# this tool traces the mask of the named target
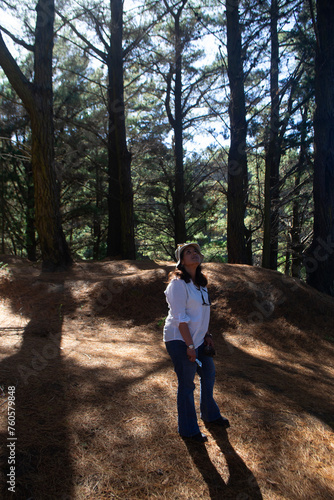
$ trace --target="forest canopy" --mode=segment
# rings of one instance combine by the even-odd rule
[[[96,1],[10,0],[0,1],[0,125],[1,253],[20,255],[33,261],[41,259],[46,270],[57,270],[71,265],[72,259],[143,258],[163,260],[173,258],[176,243],[196,240],[202,247],[207,260],[264,266],[306,280],[321,291],[334,295],[334,224],[333,83],[334,45],[332,34],[334,6],[330,0],[124,0]]]

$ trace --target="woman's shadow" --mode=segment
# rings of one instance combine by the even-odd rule
[[[229,440],[228,435],[226,430],[212,424],[207,424],[207,427],[224,456],[229,470],[229,480],[225,482],[212,462],[204,444],[193,443],[185,440],[186,445],[195,465],[202,476],[208,487],[211,500],[259,500],[263,498],[255,477],[248,467],[234,449]]]

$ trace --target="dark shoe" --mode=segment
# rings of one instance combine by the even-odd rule
[[[222,427],[226,429],[230,427],[230,424],[228,419],[224,417],[220,416],[219,418],[213,421],[207,422],[205,423],[209,425],[214,425]]]
[[[207,439],[206,435],[200,432],[192,436],[180,436],[184,439],[188,441],[194,441],[198,443],[202,443],[207,442],[208,439]]]

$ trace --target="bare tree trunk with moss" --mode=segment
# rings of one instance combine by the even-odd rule
[[[182,99],[182,55],[183,45],[180,24],[180,19],[183,10],[188,0],[183,0],[180,4],[179,8],[174,12],[165,0],[166,8],[173,18],[175,31],[174,50],[174,62],[167,77],[166,110],[169,122],[174,132],[174,159],[175,163],[174,176],[175,186],[173,196],[174,225],[175,229],[174,235],[175,245],[186,241],[187,237],[185,218],[185,201],[183,143],[183,122]],[[175,75],[174,98],[174,117],[170,107],[172,89],[171,84],[173,75]]]
[[[32,165],[34,184],[35,208],[35,222],[41,250],[44,271],[55,271],[65,269],[72,264],[70,252],[64,236],[61,223],[59,199],[59,186],[56,178],[54,156],[53,102],[52,77],[53,29],[54,17],[54,0],[39,0],[36,7],[37,15],[34,46],[30,48],[34,53],[34,83],[29,82],[10,53],[0,33],[0,63],[9,81],[21,99],[30,116],[32,133]]]
[[[123,0],[110,0],[111,16],[110,44],[108,48],[107,63],[109,81],[108,88],[108,109],[109,119],[108,142],[108,163],[109,185],[108,199],[109,217],[107,245],[107,255],[113,257],[119,257],[127,259],[135,259],[134,221],[133,206],[133,195],[131,175],[131,154],[128,150],[126,139],[123,70],[123,50],[122,46],[123,36]]]
[[[264,215],[264,231],[262,261],[262,266],[269,269],[277,270],[278,250],[279,216],[279,168],[281,155],[281,151],[279,135],[280,128],[279,119],[279,103],[280,99],[279,92],[279,45],[277,28],[278,20],[278,4],[277,0],[272,0],[270,12],[271,54],[270,88],[271,102],[271,110],[268,137],[267,138],[265,161],[265,192]]]
[[[300,152],[295,174],[294,185],[295,186],[293,203],[292,208],[292,226],[290,230],[290,238],[291,238],[289,247],[291,251],[291,275],[294,277],[300,278],[303,258],[303,252],[304,246],[301,237],[303,219],[303,215],[301,211],[300,201],[301,185],[302,173],[308,167],[306,166],[307,160],[307,121],[308,109],[306,105],[305,107],[301,112],[302,116],[301,129],[301,135]]]
[[[241,48],[241,29],[239,21],[239,0],[227,1],[226,8],[227,34],[228,72],[230,88],[230,103],[229,107],[230,125],[230,147],[228,159],[228,190],[227,194],[228,208],[227,233],[228,263],[239,263],[252,264],[252,258],[248,239],[250,235],[244,224],[248,194],[248,169],[246,147],[247,127],[245,101],[243,66]]]

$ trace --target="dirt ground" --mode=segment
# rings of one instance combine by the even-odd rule
[[[211,329],[216,345],[216,377],[215,395],[223,415],[229,418],[231,426],[227,431],[208,428],[200,421],[201,430],[208,435],[208,443],[190,446],[177,435],[176,379],[162,340],[162,328],[167,309],[163,292],[172,263],[144,261],[76,262],[70,272],[55,274],[41,273],[40,266],[15,257],[0,256],[0,324],[1,344],[0,367],[0,427],[1,498],[45,500],[122,499],[129,500],[152,499],[202,499],[329,500],[334,498],[334,412],[333,323],[334,299],[318,293],[298,280],[284,277],[280,273],[249,266],[210,263],[205,265],[212,304]],[[15,493],[9,491],[13,482]],[[196,402],[199,398],[197,381]]]

